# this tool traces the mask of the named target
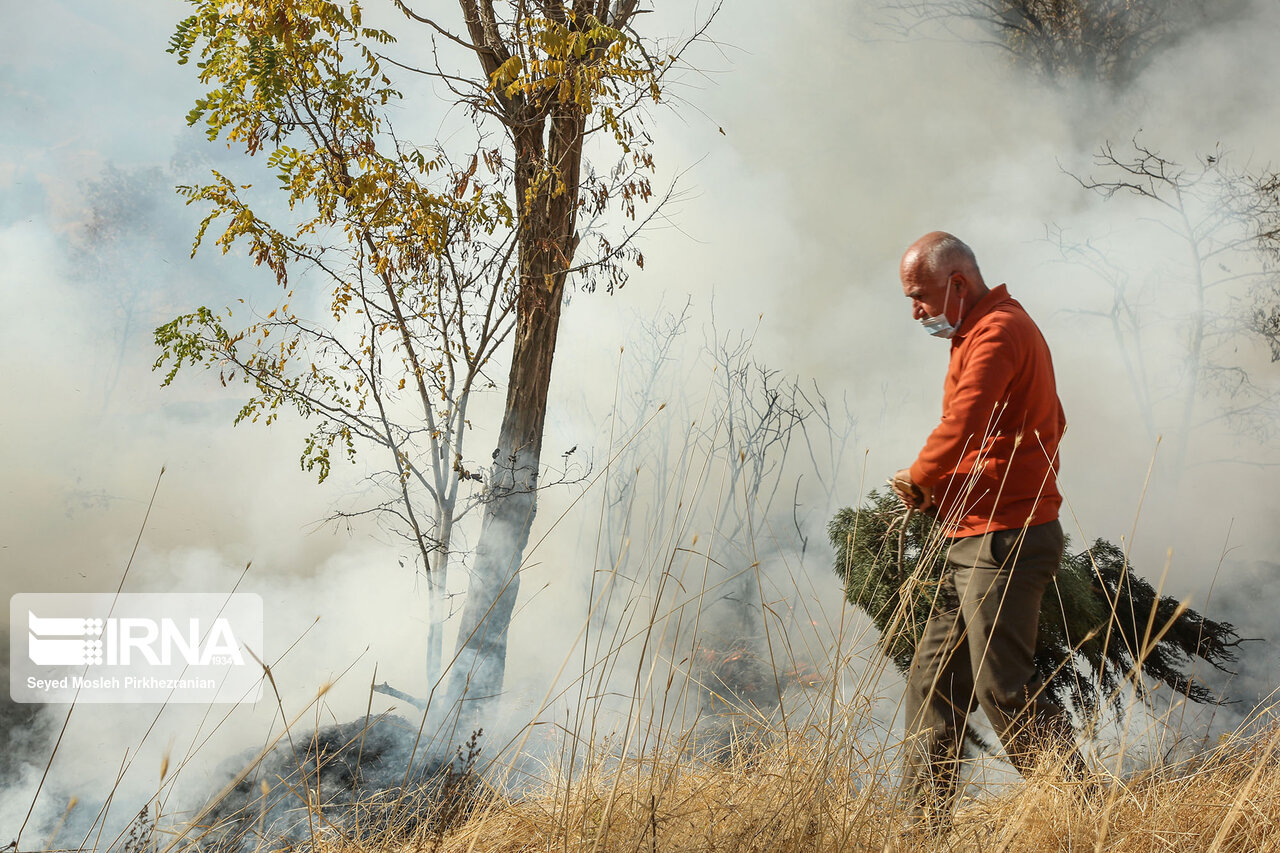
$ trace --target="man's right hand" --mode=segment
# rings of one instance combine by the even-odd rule
[[[908,507],[918,510],[923,510],[933,505],[931,490],[921,487],[914,483],[911,478],[909,469],[902,469],[894,474],[888,482],[899,499]]]

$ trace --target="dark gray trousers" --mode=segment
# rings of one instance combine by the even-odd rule
[[[1074,772],[1084,767],[1070,740],[1072,729],[1064,711],[1045,695],[1033,662],[1042,596],[1057,572],[1064,545],[1061,524],[1055,521],[1031,527],[956,539],[949,549],[942,583],[909,671],[905,699],[906,731],[902,792],[916,815],[949,814],[955,798],[966,718],[976,705],[984,711],[1014,766],[1026,776],[1047,746],[1067,750],[1066,758]]]

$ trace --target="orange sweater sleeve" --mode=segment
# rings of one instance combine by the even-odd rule
[[[973,338],[953,351],[952,357],[961,362],[950,365],[944,389],[942,417],[909,470],[913,482],[924,488],[933,488],[945,475],[955,472],[963,457],[981,446],[999,416],[999,409],[1008,399],[1010,386],[1021,359],[1023,344],[1012,324],[997,322],[986,324],[970,333]]]

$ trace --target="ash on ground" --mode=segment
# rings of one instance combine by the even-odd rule
[[[357,843],[370,837],[436,838],[463,818],[473,805],[479,788],[475,769],[480,731],[451,751],[429,748],[426,735],[419,739],[419,725],[398,716],[385,716],[334,725],[283,742],[252,768],[251,772],[224,796],[207,806],[183,845],[194,850],[230,853],[304,848],[339,839]],[[233,779],[254,756],[250,753],[230,768],[229,774]]]

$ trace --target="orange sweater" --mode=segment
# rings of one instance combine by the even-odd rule
[[[950,536],[958,537],[1049,522],[1057,518],[1061,500],[1056,484],[1058,444],[1065,428],[1065,417],[1057,395],[1049,347],[1024,308],[1000,285],[983,297],[963,319],[951,342],[951,357],[944,387],[942,418],[909,471],[915,484],[934,489],[934,500]]]

